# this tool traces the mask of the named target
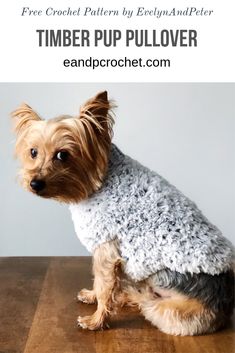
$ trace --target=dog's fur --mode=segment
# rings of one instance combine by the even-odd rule
[[[123,260],[120,255],[117,242],[113,241],[99,246],[94,253],[93,260],[94,286],[92,290],[82,289],[78,295],[78,300],[88,304],[97,302],[97,311],[91,316],[77,318],[81,327],[93,330],[104,327],[107,318],[114,312],[117,306],[130,305],[136,305],[148,320],[164,332],[179,335],[192,335],[212,332],[224,325],[232,312],[234,293],[233,271],[213,276],[206,274],[181,274],[167,269],[160,271],[146,280],[138,283],[133,283],[125,277],[122,271]],[[61,116],[47,121],[40,118],[38,114],[25,103],[12,113],[15,131],[17,136],[16,147],[16,154],[23,166],[20,174],[23,186],[29,191],[46,198],[52,198],[61,202],[71,203],[78,202],[87,198],[101,187],[107,170],[109,154],[111,143],[113,119],[111,113],[112,105],[107,97],[107,92],[102,92],[84,104],[77,117]],[[43,188],[36,190],[32,187],[32,181],[43,181]],[[63,152],[63,160],[60,159],[60,152]]]

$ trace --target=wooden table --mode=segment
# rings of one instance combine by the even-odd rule
[[[162,333],[148,323],[135,311],[128,309],[124,309],[116,316],[111,319],[110,329],[102,331],[85,331],[76,327],[76,319],[78,315],[86,315],[92,313],[96,306],[77,303],[76,294],[82,287],[91,287],[91,259],[87,257],[69,257],[33,258],[0,258],[0,353],[117,353],[195,353],[235,353],[235,338],[232,321],[224,330],[211,335],[192,337],[175,337]]]

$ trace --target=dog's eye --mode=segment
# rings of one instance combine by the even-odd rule
[[[33,148],[32,147],[30,151],[31,155],[31,156],[33,159],[37,157],[38,152],[37,149]]]
[[[68,156],[69,155],[67,151],[60,151],[55,154],[55,159],[63,162],[67,160]]]

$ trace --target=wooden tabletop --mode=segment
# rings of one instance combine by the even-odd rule
[[[76,319],[78,315],[88,315],[95,311],[95,306],[77,303],[76,298],[77,291],[84,287],[91,288],[91,259],[87,257],[63,257],[39,258],[25,257],[23,258],[0,258],[0,353],[120,353],[231,353],[235,353],[235,345],[234,322],[229,322],[226,328],[214,334],[194,337],[175,337],[162,333],[147,322],[137,312],[130,309],[122,309],[116,316],[112,317],[109,330],[91,332],[76,327]]]

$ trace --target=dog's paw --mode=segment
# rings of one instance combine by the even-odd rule
[[[81,316],[78,317],[77,322],[78,327],[81,327],[82,329],[95,330],[103,329],[108,327],[108,325],[106,324],[104,324],[103,320],[98,319],[96,315],[94,314],[95,315],[81,317]]]
[[[83,289],[78,293],[77,298],[77,300],[87,304],[94,304],[96,302],[96,298],[94,290],[91,290]]]

